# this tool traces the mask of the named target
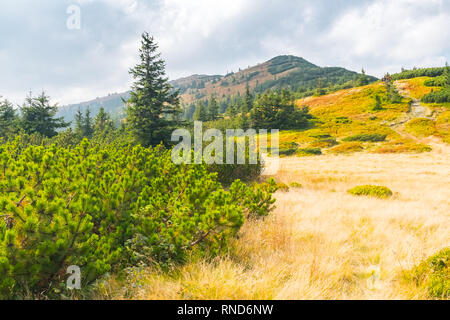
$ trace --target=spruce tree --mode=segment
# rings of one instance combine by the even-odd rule
[[[83,129],[84,137],[91,138],[93,134],[93,127],[91,115],[90,108],[88,107],[85,114],[83,125]]]
[[[76,134],[81,137],[85,136],[84,135],[83,127],[84,121],[84,116],[80,108],[79,108],[74,117],[75,125],[75,134]]]
[[[67,127],[71,124],[65,122],[63,117],[55,118],[58,109],[56,105],[50,105],[50,97],[43,92],[38,97],[33,97],[31,91],[21,109],[22,114],[21,125],[25,132],[28,134],[38,133],[46,137],[53,137],[57,135],[57,130],[63,128]]]
[[[196,109],[194,115],[194,120],[199,121],[204,121],[202,122],[208,121],[208,114],[206,106],[204,102],[202,101],[200,101],[196,107]]]
[[[213,121],[217,120],[217,119],[219,115],[219,107],[218,103],[216,99],[212,94],[208,105],[208,112],[209,120]]]
[[[112,130],[114,127],[113,123],[109,114],[110,113],[107,113],[103,107],[101,107],[98,114],[97,115],[94,120],[94,130],[95,134],[101,133]]]
[[[165,63],[157,52],[158,46],[153,37],[146,32],[142,34],[141,45],[139,52],[140,62],[129,71],[134,80],[132,87],[131,96],[127,103],[127,123],[130,127],[136,139],[144,146],[156,145],[162,142],[167,143],[170,139],[170,133],[177,123],[177,116],[180,112],[179,103],[179,91],[174,91],[165,75]]]
[[[446,64],[443,75],[444,79],[444,86],[450,87],[450,66],[449,68],[448,63],[446,63]]]
[[[18,117],[14,108],[12,104],[7,100],[3,100],[5,101],[0,101],[0,137],[7,138],[12,137],[18,130]]]
[[[369,84],[369,82],[365,72],[364,67],[361,72],[361,75],[358,80],[357,83],[358,86],[364,86]]]
[[[250,112],[253,107],[253,97],[251,93],[250,92],[249,86],[247,83],[246,90],[246,91],[242,108],[242,112],[245,114],[249,112]]]

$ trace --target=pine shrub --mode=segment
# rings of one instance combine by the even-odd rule
[[[171,160],[171,152],[161,147],[151,148],[127,145],[93,145],[85,139],[74,148],[47,146],[22,145],[20,137],[13,141],[0,145],[0,274],[0,299],[21,298],[48,298],[57,297],[56,292],[65,292],[66,270],[71,265],[80,266],[82,273],[82,287],[86,286],[110,271],[117,271],[124,267],[143,263],[165,265],[175,262],[182,262],[189,251],[196,250],[214,254],[224,247],[229,239],[236,235],[244,221],[245,215],[264,216],[273,208],[272,194],[276,189],[274,182],[250,187],[239,181],[233,183],[227,192],[217,178],[217,173],[211,173],[206,165],[175,165]]]
[[[365,185],[363,186],[358,186],[347,191],[350,194],[357,196],[366,196],[380,198],[380,199],[384,198],[388,198],[392,196],[393,192],[388,188],[383,186]]]

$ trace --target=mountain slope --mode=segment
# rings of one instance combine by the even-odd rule
[[[73,121],[74,117],[78,110],[85,112],[88,106],[91,112],[91,116],[95,116],[99,111],[101,107],[104,107],[106,111],[110,113],[114,119],[119,119],[123,118],[125,114],[125,110],[123,100],[129,99],[129,92],[125,92],[123,93],[116,93],[89,101],[76,104],[73,104],[60,107],[57,114],[58,117],[64,117],[68,121]]]
[[[268,89],[287,88],[297,91],[302,88],[306,90],[318,87],[320,81],[324,87],[356,80],[361,74],[341,68],[335,67],[320,67],[313,64],[300,57],[285,55],[286,56],[278,56],[268,61],[235,73],[230,73],[224,76],[203,76],[196,75],[171,82],[174,87],[180,90],[184,104],[194,103],[211,95],[215,95],[220,99],[226,96],[232,96],[245,93],[247,83],[252,92],[262,92]],[[369,83],[378,80],[374,77],[368,76]]]
[[[214,94],[219,100],[229,96],[241,95],[245,93],[247,84],[252,92],[262,92],[268,89],[289,88],[295,91],[304,90],[310,90],[321,86],[326,87],[334,85],[342,85],[357,79],[362,75],[339,67],[319,67],[300,57],[286,55],[276,57],[268,61],[249,68],[224,75],[194,75],[171,81],[174,88],[180,90],[182,102],[185,106],[199,101],[203,99],[207,99]],[[90,101],[61,107],[57,116],[64,116],[68,121],[72,121],[78,109],[84,110],[89,106],[94,117],[102,106],[116,118],[122,118],[124,114],[124,105],[122,99],[128,99],[129,92],[113,94]],[[367,76],[369,82],[376,81],[375,77]]]

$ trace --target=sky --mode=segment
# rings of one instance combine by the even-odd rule
[[[127,71],[137,62],[140,35],[145,31],[154,36],[165,61],[167,74],[171,80],[194,74],[223,74],[260,63],[282,54],[297,55],[319,66],[338,66],[359,72],[363,67],[368,74],[380,77],[387,72],[394,73],[403,68],[442,66],[450,59],[450,0],[223,0],[0,0],[0,95],[17,104],[22,103],[28,91],[39,93],[44,90],[59,104],[77,103],[129,89],[132,80]]]

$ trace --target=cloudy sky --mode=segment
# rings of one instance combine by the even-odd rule
[[[359,72],[363,66],[369,74],[380,77],[386,72],[397,72],[402,67],[442,66],[450,59],[450,0],[208,0],[1,0],[0,5],[0,95],[20,104],[27,91],[46,90],[54,100],[63,104],[84,101],[113,92],[128,90],[131,80],[127,70],[135,63],[140,34],[145,30],[156,37],[167,66],[168,76],[172,79],[197,73],[220,74],[259,63],[281,54],[290,54],[300,56],[320,66],[341,66]]]

